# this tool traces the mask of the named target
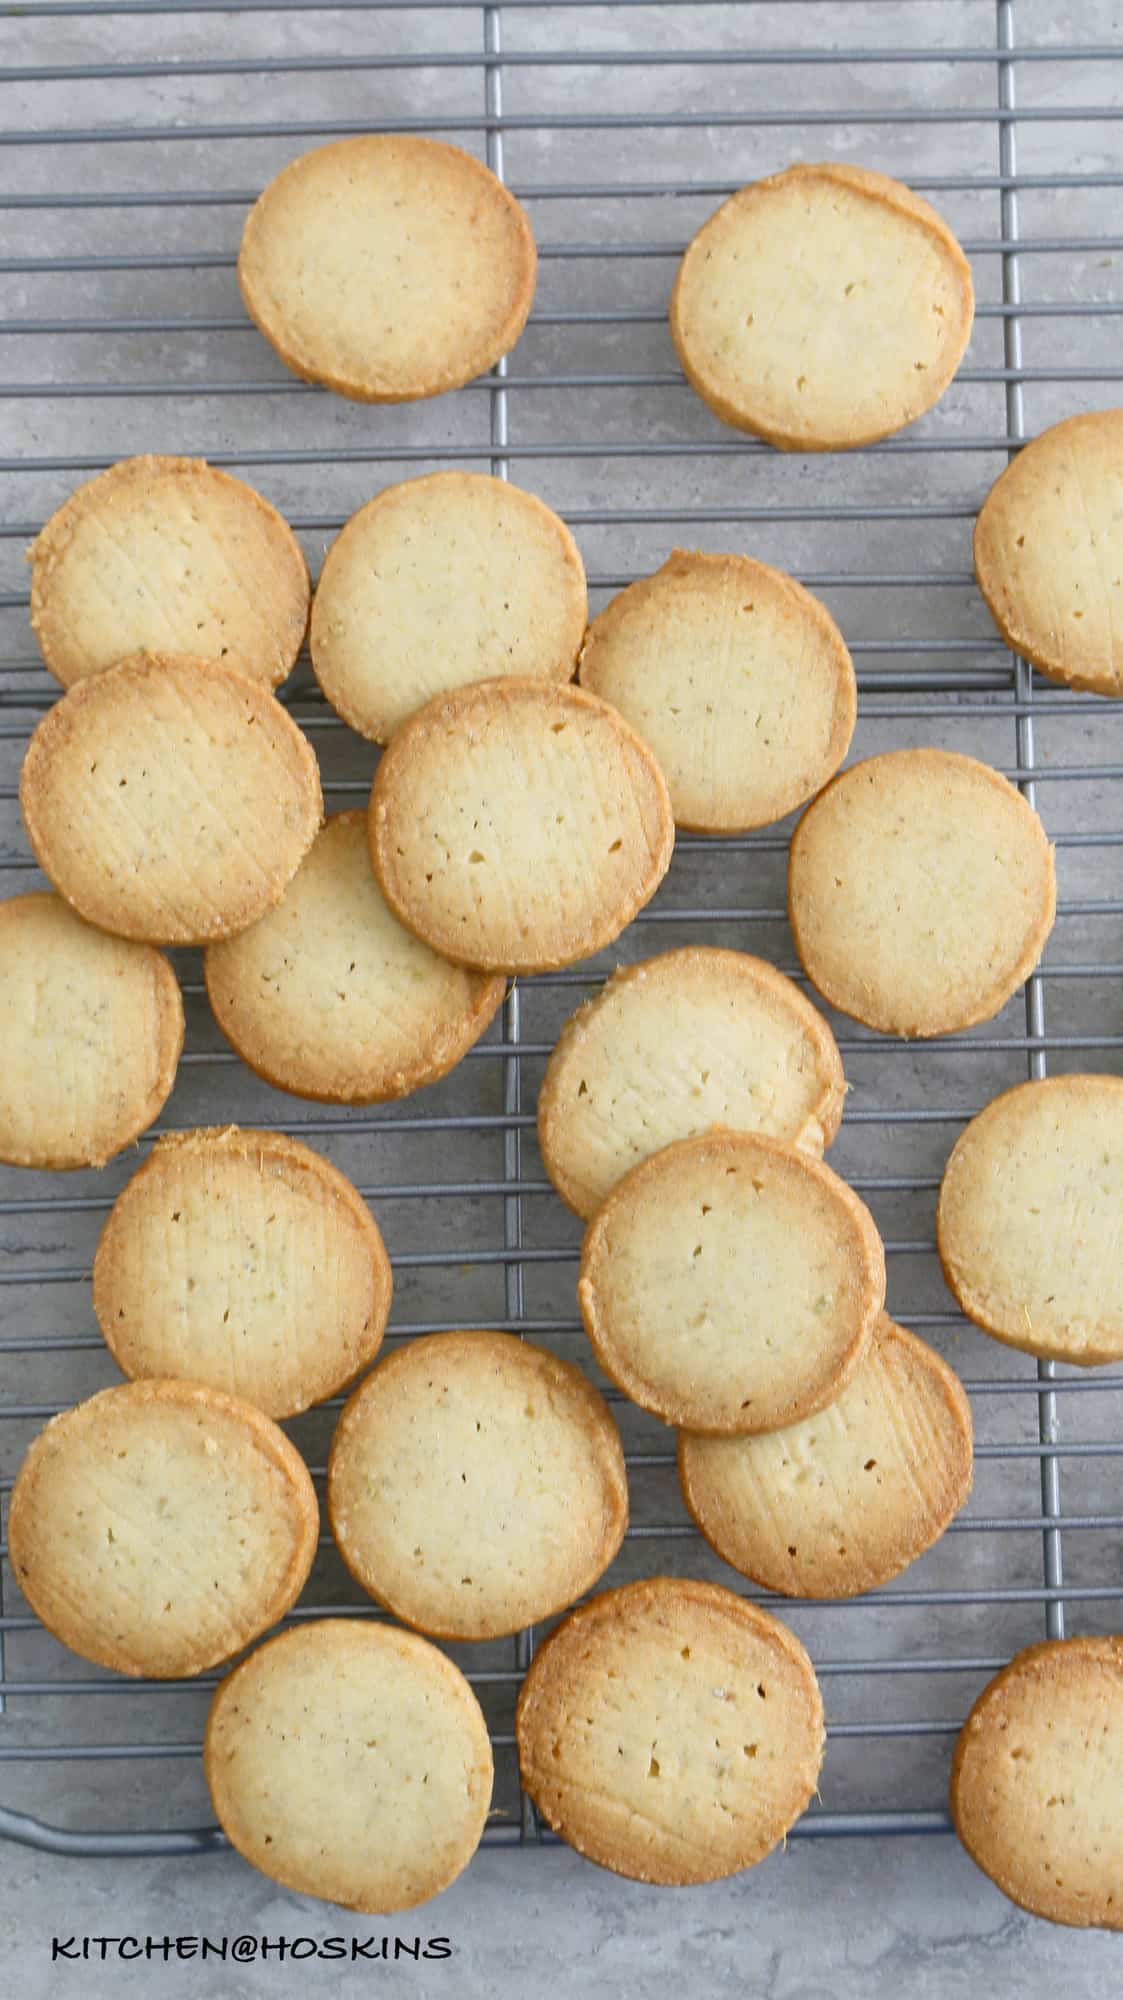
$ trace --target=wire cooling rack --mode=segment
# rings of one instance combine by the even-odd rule
[[[971,581],[969,529],[986,489],[1022,440],[1069,411],[1112,403],[1120,377],[1117,203],[1123,57],[1106,4],[1083,9],[1087,47],[1058,41],[1044,0],[776,0],[776,4],[417,4],[417,0],[27,0],[0,10],[0,206],[5,234],[0,332],[0,894],[33,886],[14,793],[26,732],[55,694],[30,641],[23,545],[81,476],[140,449],[204,454],[255,481],[295,522],[314,566],[347,514],[391,479],[454,462],[517,478],[568,515],[585,550],[596,604],[681,544],[746,550],[791,569],[828,601],[852,644],[862,695],[853,755],[925,740],[970,750],[1009,772],[1039,807],[1058,849],[1061,908],[1042,968],[995,1022],[954,1040],[911,1046],[835,1020],[852,1089],[833,1162],[871,1202],[888,1243],[891,1310],[948,1354],[972,1393],[977,1440],[974,1496],[940,1545],[888,1588],[846,1604],[775,1603],[813,1650],[831,1725],[820,1800],[797,1834],[941,1831],[949,1744],[979,1686],[1018,1646],[1050,1633],[1110,1630],[1123,1597],[1123,1375],[1039,1365],[990,1342],[952,1310],[933,1251],[933,1208],[942,1164],[963,1122],[1000,1089],[1045,1071],[1118,1067],[1123,1041],[1121,706],[1040,683],[998,640]],[[788,827],[742,838],[683,838],[658,899],[601,961],[513,986],[499,1022],[450,1078],[405,1103],[368,1112],[323,1111],[264,1088],[225,1049],[205,1006],[197,957],[179,955],[189,1017],[188,1049],[161,1130],[234,1119],[306,1134],[360,1183],[387,1234],[398,1285],[390,1339],[465,1323],[523,1331],[592,1367],[574,1307],[578,1228],[546,1185],[534,1141],[534,1092],[561,1021],[617,961],[705,938],[757,951],[796,972],[783,898]],[[664,319],[675,258],[721,196],[796,157],[849,158],[902,175],[943,209],[972,256],[980,309],[967,363],[937,411],[887,444],[828,458],[782,456],[722,428],[682,383]],[[433,403],[372,411],[324,395],[290,378],[242,314],[233,268],[243,209],[284,161],[325,136],[377,128],[443,133],[482,154],[529,205],[542,253],[538,304],[518,351],[489,378]],[[135,1684],[91,1670],[40,1630],[5,1567],[0,1612],[0,1832],[60,1852],[185,1852],[218,1845],[197,1759],[209,1682]],[[87,1275],[98,1230],[137,1154],[96,1175],[0,1172],[0,1470],[5,1494],[27,1442],[48,1415],[115,1377],[92,1316]],[[610,1579],[678,1570],[740,1584],[695,1535],[678,1496],[670,1434],[616,1397],[630,1462],[633,1527]],[[512,1705],[535,1640],[454,1650],[484,1701],[498,1752],[492,1841],[542,1836],[513,1759]],[[374,757],[319,701],[305,662],[285,694],[317,747],[331,807],[365,796]],[[326,1544],[296,1616],[375,1614]],[[321,1470],[335,1412],[329,1405],[289,1427]]]

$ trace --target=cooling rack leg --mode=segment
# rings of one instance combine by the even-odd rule
[[[1046,1453],[1041,1460],[1041,1491],[1043,1520],[1043,1573],[1047,1589],[1059,1592],[1063,1586],[1062,1520],[1063,1516],[1059,1459]],[[1016,245],[1019,235],[1016,132],[1013,119],[1004,119],[999,127],[1002,239]],[[1013,112],[1016,106],[1014,0],[997,0],[998,86],[1000,108]],[[1017,767],[1031,773],[1035,767],[1035,735],[1032,711],[1032,672],[1026,660],[1015,656]],[[1032,973],[1027,983],[1025,999],[1029,1077],[1039,1080],[1047,1074],[1044,989],[1042,979]],[[1007,433],[1018,440],[1026,436],[1023,383],[1017,378],[1005,382]],[[1054,1392],[1044,1388],[1038,1399],[1039,1438],[1044,1446],[1059,1442],[1057,1402]],[[1002,255],[1003,300],[1017,307],[1022,300],[1019,252],[1013,247]],[[1023,363],[1021,319],[1013,312],[1004,321],[1005,364],[1020,377]],[[1064,1601],[1058,1596],[1046,1600],[1046,1627],[1049,1638],[1065,1637]],[[1041,1361],[1037,1363],[1039,1380],[1048,1384],[1056,1376],[1053,1362]],[[1031,806],[1036,804],[1035,783],[1031,776],[1022,779],[1021,788]]]

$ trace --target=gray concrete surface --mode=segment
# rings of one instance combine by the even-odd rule
[[[1002,301],[995,62],[799,65],[512,66],[503,76],[505,172],[519,189],[570,186],[577,194],[528,197],[543,256],[536,314],[510,365],[511,475],[572,516],[601,603],[615,582],[654,568],[673,544],[741,547],[814,580],[853,644],[863,686],[854,757],[899,742],[936,742],[1018,766],[1009,666],[970,578],[970,518],[1005,459],[1008,422],[1001,316],[981,312],[964,372],[941,406],[894,447],[824,460],[737,446],[682,384],[533,387],[534,378],[674,372],[664,312],[673,255],[728,185],[804,156],[852,158],[920,181],[971,246],[980,305]],[[28,132],[146,126],[152,140],[0,146],[3,193],[227,193],[224,204],[2,210],[3,254],[13,260],[183,257],[182,266],[8,271],[0,318],[71,326],[2,337],[0,382],[63,387],[95,383],[130,394],[2,399],[0,526],[34,528],[94,462],[145,449],[224,453],[293,517],[334,523],[389,480],[451,460],[488,468],[490,399],[485,387],[410,408],[366,410],[296,386],[240,314],[232,263],[246,196],[331,120],[480,118],[485,100],[479,67],[352,68],[292,75],[1,82],[7,125]],[[336,1964],[51,1965],[52,1934],[450,1937],[453,1961],[367,1969],[390,1992],[646,1994],[704,1990],[806,2000],[877,1994],[1105,1995],[1123,1975],[1119,1940],[1053,1930],[1012,1910],[947,1837],[795,1841],[750,1876],[703,1890],[662,1894],[617,1881],[562,1850],[483,1850],[461,1882],[426,1910],[379,1925],[285,1895],[226,1853],[193,1859],[75,1860],[8,1845],[0,1851],[0,1995],[354,1992],[363,1970]],[[983,1530],[981,1520],[1035,1522],[1041,1509],[1037,1459],[980,1455],[967,1521],[876,1602],[786,1612],[822,1667],[830,1721],[882,1732],[832,1739],[821,1795],[828,1811],[940,1809],[954,1730],[993,1662],[1044,1632],[1041,1536],[1030,1526]],[[169,1123],[271,1117],[307,1133],[368,1190],[394,1255],[445,1248],[445,1266],[398,1265],[395,1326],[490,1322],[508,1316],[503,1263],[468,1261],[504,1243],[501,1195],[390,1197],[390,1186],[502,1180],[503,1132],[402,1129],[401,1118],[502,1112],[505,1065],[485,1051],[413,1102],[364,1122],[272,1094],[231,1061],[197,991]],[[889,1240],[891,1310],[926,1332],[969,1380],[983,1450],[1037,1440],[1033,1366],[955,1319],[931,1249],[934,1182],[962,1119],[1027,1070],[1021,995],[986,1029],[934,1050],[885,1046],[838,1020],[853,1094],[833,1161],[846,1175],[904,1181],[868,1195]],[[206,1690],[139,1692],[93,1674],[32,1628],[5,1571],[5,1684],[51,1683],[52,1695],[10,1692],[0,1723],[0,1803],[70,1828],[182,1828],[210,1819],[196,1756]],[[1033,699],[1039,806],[1058,849],[1062,911],[1044,962],[1050,1068],[1119,1068],[1123,1003],[1122,964],[1116,846],[1082,838],[1122,831],[1120,711],[1038,689]],[[0,1474],[10,1477],[39,1419],[15,1411],[69,1401],[114,1378],[82,1283],[41,1283],[33,1273],[88,1264],[103,1212],[135,1162],[52,1180],[0,1170],[0,1202],[92,1196],[98,1209],[0,1214],[3,1231]],[[979,0],[767,4],[502,10],[504,48],[515,51],[994,47],[996,8]],[[407,12],[0,17],[0,67],[372,53],[479,54],[479,10]],[[708,936],[795,965],[783,910],[784,853],[775,841],[744,851],[684,844],[651,912],[591,971]],[[1020,230],[1039,245],[1018,260],[1027,304],[1120,305],[1116,193],[1078,185],[1022,192]],[[22,538],[0,537],[0,894],[34,882],[12,792],[27,730],[51,694],[27,628]],[[1026,316],[1024,422],[1030,434],[1067,411],[1119,401],[1116,316]],[[545,1337],[587,1362],[573,1307],[577,1228],[550,1194],[526,1194],[525,1242],[564,1255],[525,1266],[525,1317],[562,1323]],[[669,1467],[632,1474],[635,1524],[613,1578],[671,1568],[734,1579],[690,1537]],[[1101,118],[1030,117],[1016,129],[1019,171],[1032,179],[1119,172],[1118,125]],[[1069,1631],[1112,1630],[1123,1590],[1123,1542],[1115,1529],[1064,1533]],[[1031,114],[1119,104],[1123,62],[1020,63],[1017,97]],[[1112,0],[1060,8],[1016,0],[1016,34],[1026,45],[1123,42]],[[373,753],[299,698],[334,806],[362,795]],[[1118,1459],[1072,1455],[1060,1466],[1067,1512],[1118,1515]],[[1088,1388],[1059,1395],[1062,1441],[1095,1443],[1123,1433],[1120,1393]],[[584,988],[530,981],[522,989],[522,1036],[542,1049]],[[14,1751],[161,1743],[187,1754],[16,1761]],[[509,1734],[515,1680],[511,1647],[459,1650],[512,1676],[491,1699],[496,1730]],[[306,1602],[354,1602],[339,1565],[325,1549]],[[523,119],[631,112],[642,122],[618,129],[523,126]],[[638,1413],[621,1412],[631,1446],[666,1451],[667,1435]],[[498,1823],[519,1810],[512,1753],[498,1756]],[[292,1426],[313,1462],[323,1463],[331,1412]],[[285,125],[276,136],[181,137],[177,128]],[[738,115],[743,124],[643,124],[686,111]],[[679,195],[611,195],[632,182],[703,189]],[[522,1132],[522,1174],[542,1180],[532,1131]],[[332,529],[319,524],[303,534],[315,570]],[[973,1663],[952,1671],[891,1672],[941,1657]],[[645,313],[629,323],[556,318],[575,313]],[[543,1057],[521,1064],[529,1112]],[[483,132],[450,134],[482,152]]]

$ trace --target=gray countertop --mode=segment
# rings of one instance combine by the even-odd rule
[[[513,62],[500,73],[504,173],[527,197],[543,254],[536,314],[509,367],[510,474],[573,518],[600,604],[621,580],[653,569],[675,543],[746,549],[812,580],[853,644],[863,692],[853,754],[930,740],[1039,777],[1036,800],[1058,849],[1061,908],[1040,984],[1049,1069],[1121,1066],[1123,930],[1119,886],[1121,709],[1017,681],[970,578],[970,520],[1016,436],[1120,398],[1118,180],[1123,60],[1017,63],[1017,207],[1001,203],[996,26],[1028,47],[1123,44],[1117,5],[977,0],[761,0],[761,5],[505,8],[498,19],[506,52],[660,57],[624,66]],[[92,466],[147,448],[223,456],[298,521],[314,571],[336,523],[386,482],[447,461],[489,468],[497,405],[485,386],[423,405],[371,411],[298,387],[242,317],[232,268],[246,196],[329,125],[411,120],[485,151],[481,9],[249,11],[0,16],[0,80],[9,124],[26,135],[98,132],[100,139],[0,145],[4,291],[0,379],[37,392],[0,403],[0,895],[34,883],[12,793],[26,732],[50,695],[27,625],[23,538]],[[437,1903],[393,1921],[356,1919],[278,1890],[231,1854],[94,1861],[0,1846],[2,1994],[354,1992],[361,1969],[337,1961],[51,1966],[51,1935],[450,1938],[453,1960],[368,1969],[389,1992],[645,1994],[710,1991],[810,2000],[877,1994],[1103,1995],[1121,1982],[1123,1942],[1044,1926],[1010,1907],[946,1834],[797,1840],[749,1875],[697,1891],[657,1892],[612,1878],[557,1847],[487,1848]],[[1115,1527],[1063,1529],[1064,1599],[1044,1570],[1037,1379],[1029,1358],[999,1349],[953,1314],[931,1246],[935,1183],[960,1122],[1034,1061],[1024,996],[950,1049],[885,1046],[838,1020],[852,1093],[833,1164],[864,1187],[891,1246],[889,1307],[937,1343],[971,1386],[980,1457],[965,1521],[888,1592],[858,1606],[781,1608],[821,1666],[833,1735],[821,1789],[825,1812],[940,1812],[954,1730],[994,1665],[1063,1620],[1069,1632],[1112,1630],[1123,1591],[1123,1540]],[[936,411],[892,447],[824,459],[784,457],[734,439],[680,383],[663,315],[676,251],[729,187],[800,157],[837,156],[893,171],[923,186],[971,248],[981,312],[963,373]],[[512,1015],[444,1084],[372,1118],[328,1114],[268,1091],[223,1053],[201,995],[189,993],[189,1051],[166,1117],[176,1124],[270,1117],[306,1133],[367,1188],[397,1261],[396,1327],[520,1321],[588,1363],[573,1312],[575,1224],[545,1191],[532,1131],[514,1117],[516,1074],[528,1119],[546,1047],[583,987],[523,983],[520,1063],[486,1048],[514,1031]],[[196,1756],[205,1692],[64,1691],[91,1676],[30,1625],[4,1571],[6,1712],[0,1715],[0,1803],[65,1827],[185,1827],[210,1819]],[[134,1163],[93,1176],[0,1175],[1,1312],[0,1475],[10,1477],[43,1410],[114,1380],[81,1282],[42,1283],[34,1273],[88,1265],[101,1212],[30,1208],[52,1194],[109,1203]],[[743,847],[684,843],[652,912],[594,967],[707,936],[795,966],[783,910],[783,838]],[[1068,1517],[1117,1516],[1121,1392],[1059,1384],[1060,1494]],[[667,1465],[643,1465],[632,1473],[634,1536],[611,1578],[672,1568],[738,1581],[692,1539]],[[362,798],[373,755],[304,698],[297,680],[333,807]],[[276,76],[191,72],[191,64],[268,56],[304,65]],[[502,1183],[517,1172],[527,1185],[517,1214],[500,1193],[440,1194],[445,1181]],[[515,1661],[509,1646],[472,1655],[509,1675],[491,1719],[508,1734]],[[355,1602],[326,1549],[306,1601]],[[187,1746],[180,1757],[58,1757],[64,1747]],[[631,1450],[666,1454],[661,1427],[621,1409]],[[1003,334],[1018,285],[1026,306],[1019,382]],[[509,1825],[519,1797],[510,1749],[500,1752],[497,1809]],[[151,62],[159,74],[76,78],[74,66]],[[84,196],[86,205],[4,208],[8,194]],[[321,1464],[331,1416],[292,1427]],[[786,49],[778,64],[688,58]],[[105,200],[155,189],[174,199],[158,207]],[[871,49],[909,53],[906,62],[857,60]],[[447,1116],[491,1121],[448,1137]],[[514,1224],[538,1258],[518,1266]],[[971,60],[917,61],[933,45]],[[1003,262],[1014,228],[1030,247]]]

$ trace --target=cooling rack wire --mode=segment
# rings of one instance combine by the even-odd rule
[[[1083,45],[1060,39],[1043,0],[777,0],[745,5],[531,0],[500,8],[452,0],[32,0],[0,10],[0,274],[0,894],[37,881],[19,825],[15,783],[27,732],[54,694],[27,627],[26,540],[80,478],[136,450],[199,452],[256,482],[298,527],[314,569],[343,518],[385,483],[432,466],[463,463],[532,486],[572,522],[589,565],[594,605],[680,545],[743,549],[791,569],[830,603],[859,664],[860,718],[852,755],[926,740],[973,751],[1008,772],[1040,809],[1058,851],[1061,908],[1042,968],[995,1022],[952,1041],[910,1046],[835,1020],[852,1089],[833,1163],[870,1201],[888,1243],[891,1311],[938,1345],[967,1381],[977,1432],[975,1492],[941,1544],[889,1587],[850,1603],[777,1605],[813,1651],[831,1725],[820,1799],[796,1835],[941,1831],[950,1740],[984,1678],[1032,1638],[1112,1629],[1123,1593],[1123,1374],[1041,1365],[988,1341],[952,1310],[933,1251],[933,1208],[942,1163],[963,1122],[1002,1087],[1052,1071],[1119,1068],[1123,1039],[1121,705],[1050,688],[1000,644],[971,581],[969,528],[987,487],[1022,440],[1069,411],[1112,404],[1120,378],[1117,202],[1123,56],[1105,0],[1083,8]],[[265,1089],[225,1049],[206,1008],[197,956],[179,954],[189,1017],[188,1049],[161,1130],[234,1119],[305,1134],[358,1180],[388,1237],[398,1289],[390,1339],[465,1323],[523,1331],[592,1367],[574,1308],[578,1228],[546,1185],[534,1139],[535,1088],[561,1021],[617,961],[707,938],[759,952],[795,973],[783,893],[787,827],[740,838],[683,838],[657,900],[601,961],[513,985],[498,1023],[450,1078],[401,1105],[329,1113]],[[939,408],[902,437],[830,459],[782,456],[722,428],[684,386],[665,327],[673,260],[718,198],[796,157],[849,158],[900,174],[940,206],[971,253],[980,308],[967,363]],[[542,252],[538,306],[514,356],[457,396],[386,411],[347,405],[290,378],[242,315],[233,271],[242,210],[283,162],[324,137],[374,128],[441,133],[483,155],[529,206]],[[0,1606],[0,1832],[63,1853],[187,1852],[217,1845],[197,1756],[209,1685],[116,1680],[63,1653],[31,1617],[5,1564]],[[98,1228],[135,1158],[95,1175],[0,1172],[0,1470],[5,1497],[27,1441],[48,1415],[113,1378],[91,1311],[87,1276]],[[633,1527],[609,1580],[680,1569],[739,1583],[702,1545],[680,1505],[669,1434],[615,1397],[629,1455]],[[535,1842],[543,1833],[517,1779],[512,1705],[535,1642],[530,1631],[511,1644],[453,1649],[485,1702],[498,1757],[490,1841]],[[285,694],[320,754],[330,806],[364,797],[374,756],[320,702],[305,661]],[[326,1544],[295,1616],[373,1615]],[[330,1405],[288,1427],[321,1472],[335,1412]]]

